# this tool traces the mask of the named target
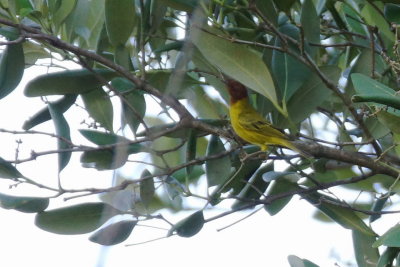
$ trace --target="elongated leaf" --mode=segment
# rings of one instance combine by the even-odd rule
[[[278,10],[286,12],[288,12],[293,4],[294,4],[295,0],[274,0],[275,3],[278,9]]]
[[[246,201],[257,200],[263,195],[270,183],[264,181],[262,176],[264,173],[272,171],[274,167],[273,163],[270,163],[258,169],[254,175],[252,176],[238,195],[238,200],[236,200],[232,206],[232,209],[236,209],[241,207],[247,204]]]
[[[274,2],[273,0],[256,0],[255,2],[256,6],[265,17],[275,26],[277,26],[278,22],[278,13],[275,7]]]
[[[318,193],[311,193],[313,194],[302,195],[302,197],[312,204],[326,215],[339,224],[345,228],[354,230],[359,231],[364,234],[370,236],[374,236],[376,235],[371,228],[366,225],[361,219],[360,217],[356,215],[354,211],[348,208],[322,201],[320,199],[329,199],[330,202],[335,202],[336,200],[329,198]]]
[[[112,80],[112,86],[117,90],[123,94],[124,101],[121,98],[122,108],[123,108],[122,113],[122,119],[124,124],[128,124],[132,131],[132,132],[136,133],[137,129],[139,126],[145,114],[146,110],[146,103],[145,98],[142,91],[136,90],[134,84],[127,80],[123,78],[116,78]]]
[[[379,95],[355,95],[352,97],[352,101],[356,103],[361,102],[371,102],[389,106],[390,107],[392,107],[396,109],[400,109],[400,98],[398,97],[391,96],[385,95],[381,95],[377,94]]]
[[[16,43],[18,44],[7,45],[1,56],[0,63],[0,99],[2,99],[13,91],[21,81],[24,71],[25,66],[24,53],[23,48],[21,43]]]
[[[140,198],[142,202],[143,202],[145,206],[148,206],[152,200],[154,196],[155,191],[154,180],[151,173],[147,170],[144,170],[141,176],[141,179],[139,187],[140,187]]]
[[[62,208],[50,210],[38,213],[35,218],[35,224],[43,230],[58,234],[71,235],[88,233],[93,231],[100,227],[102,224],[115,215],[120,214],[120,211],[107,204],[99,202],[97,203],[85,203]]]
[[[384,12],[385,17],[388,21],[393,23],[400,24],[400,15],[399,17],[400,11],[400,5],[388,3],[388,4],[385,5]]]
[[[387,231],[374,242],[373,246],[376,247],[383,245],[390,247],[400,247],[400,224],[396,224]]]
[[[209,187],[222,184],[231,174],[231,164],[230,160],[228,156],[224,156],[206,161],[206,171],[208,186]],[[224,146],[221,140],[217,136],[213,135],[210,140],[208,145],[207,152],[207,156],[217,155],[224,152],[225,150]]]
[[[271,197],[275,195],[279,195],[280,193],[293,191],[299,188],[299,187],[296,182],[295,182],[290,179],[285,178],[285,176],[291,175],[284,172],[282,173],[276,173],[278,174],[275,178],[274,182],[268,187],[267,195],[266,193],[267,199],[271,196]],[[264,209],[272,216],[277,214],[278,213],[289,203],[293,196],[290,196],[283,198],[272,201],[270,204],[266,204],[264,205]],[[271,172],[274,173],[276,172]]]
[[[36,126],[37,125],[47,121],[51,119],[49,108],[46,105],[46,107],[39,111],[26,121],[24,123],[22,127],[24,130],[28,130]],[[56,107],[61,113],[63,113],[69,109],[75,102],[77,97],[77,95],[66,95],[62,98],[52,103],[52,105]]]
[[[305,0],[303,3],[301,15],[301,23],[304,30],[304,36],[307,41],[311,43],[319,44],[320,42],[320,20],[312,0]],[[310,52],[311,56],[315,56],[318,49],[317,47],[312,47],[311,45],[310,50]]]
[[[0,193],[0,207],[1,207],[5,209],[14,209],[21,212],[32,213],[40,212],[44,210],[48,207],[49,203],[49,198],[31,197],[22,197],[12,196]]]
[[[127,152],[127,148],[123,147],[119,149],[105,149],[99,150],[85,151],[81,156],[80,160],[83,167],[90,168],[95,168],[98,170],[107,170],[116,169],[124,165],[127,160],[129,155]]]
[[[0,157],[0,178],[12,179],[23,178],[25,177],[11,164]]]
[[[128,39],[133,30],[136,20],[136,16],[135,5],[133,1],[129,0],[105,0],[105,19],[107,32],[111,43],[116,47],[119,45],[124,45]]]
[[[51,95],[80,94],[90,91],[102,85],[106,82],[117,76],[117,74],[113,71],[105,69],[100,69],[96,70],[96,74],[84,69],[79,70],[72,70],[57,72],[39,76],[31,80],[26,86],[24,92],[26,96],[31,97]],[[97,75],[98,75],[105,80],[100,80]]]
[[[377,265],[374,265],[374,267],[387,267],[394,266],[393,263],[396,258],[399,255],[400,249],[396,247],[389,247],[384,250],[380,257]]]
[[[156,70],[152,71],[146,72],[146,78],[149,84],[158,89],[164,93],[168,94],[172,94],[178,98],[181,98],[185,96],[183,93],[190,87],[194,85],[203,84],[186,73],[182,75],[184,76],[179,78],[181,78],[180,84],[176,84],[174,81],[176,78],[175,73],[171,70]],[[175,87],[171,87],[172,84],[177,86]]]
[[[359,267],[375,267],[378,261],[379,257],[379,252],[377,248],[373,248],[372,245],[375,241],[376,237],[368,235],[356,230],[352,230],[353,245],[357,263]]]
[[[319,266],[312,262],[308,260],[299,258],[298,256],[293,255],[289,255],[288,257],[288,261],[290,265],[290,267],[319,267]]]
[[[184,219],[180,221],[176,224],[169,230],[168,235],[170,235],[175,232],[180,236],[183,237],[191,237],[198,233],[202,228],[204,224],[204,220],[203,211],[201,210],[192,214]]]
[[[289,101],[291,98],[310,76],[311,72],[306,66],[294,57],[279,51],[275,49],[272,53],[272,59],[271,68],[275,78],[278,87],[281,92],[282,97],[285,102]],[[282,34],[286,34],[296,40],[299,40],[299,30],[294,26],[290,24],[286,24],[278,29]],[[275,42],[275,46],[282,46],[281,42],[278,37]],[[297,48],[293,48],[294,52],[298,50]]]
[[[186,162],[190,162],[192,160],[196,158],[197,141],[197,137],[194,130],[192,129],[191,129],[189,134],[186,149]],[[187,176],[190,176],[193,170],[194,166],[192,165],[188,165],[186,168],[186,172]]]
[[[109,96],[102,88],[99,88],[83,94],[81,96],[85,106],[90,116],[96,121],[101,124],[101,126],[108,130],[108,131],[113,132],[113,107]]]
[[[95,50],[97,46],[103,27],[105,18],[104,14],[105,4],[105,0],[88,1],[86,0],[77,0],[76,6],[70,15],[66,18],[64,22],[65,28],[62,32],[64,39],[70,42],[78,41],[79,47],[84,48]]]
[[[53,16],[53,23],[57,26],[59,26],[68,16],[74,9],[76,5],[77,0],[63,0],[65,1],[61,1],[59,8],[56,11]]]
[[[48,104],[48,107],[50,114],[55,126],[56,133],[58,137],[58,150],[63,150],[72,148],[70,142],[71,142],[70,131],[69,126],[60,109],[59,106],[55,106],[52,104]],[[67,165],[70,159],[72,151],[62,152],[58,153],[58,169],[60,173]]]
[[[192,29],[192,41],[208,61],[229,76],[234,78],[251,89],[265,96],[280,110],[281,110],[278,103],[274,84],[270,73],[267,67],[262,60],[262,55],[248,47],[233,43],[221,37],[218,37],[205,31],[203,31],[194,26]],[[207,31],[216,32],[210,28],[206,28]]]
[[[89,240],[95,243],[106,246],[110,246],[118,244],[126,240],[130,235],[137,223],[137,221],[128,220],[130,221],[122,221],[115,223],[109,225],[97,231],[89,237]]]
[[[331,94],[331,91],[325,86],[321,80],[316,74],[312,74],[308,80],[298,90],[287,104],[289,116],[294,124],[302,121],[315,111],[317,106],[321,105]],[[333,82],[337,82],[340,76],[340,69],[335,66],[328,66],[324,67],[321,67],[321,71]],[[279,121],[283,123],[279,126],[284,128],[288,126],[283,120]]]

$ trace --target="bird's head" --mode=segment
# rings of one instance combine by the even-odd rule
[[[225,82],[227,86],[227,88],[231,98],[231,103],[235,103],[237,101],[247,97],[248,96],[246,87],[244,85],[237,81],[232,79],[226,79]]]

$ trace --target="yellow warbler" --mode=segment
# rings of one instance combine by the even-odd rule
[[[239,137],[250,143],[259,146],[264,152],[268,147],[268,145],[273,145],[282,146],[301,153],[290,140],[289,137],[279,130],[275,128],[260,115],[249,103],[247,91],[244,85],[232,79],[227,79],[226,82],[228,91],[230,95],[230,108],[229,108],[231,123],[234,130]]]

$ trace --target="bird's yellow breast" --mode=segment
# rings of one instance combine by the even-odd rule
[[[288,140],[286,135],[276,129],[263,118],[249,103],[247,98],[243,98],[234,102],[230,106],[230,117],[232,126],[237,135],[246,141],[253,144],[260,146],[261,150],[266,150],[268,145],[277,145],[287,147],[292,149],[293,145]]]

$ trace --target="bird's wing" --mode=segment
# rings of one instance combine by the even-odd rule
[[[245,129],[249,131],[257,132],[258,133],[266,136],[282,138],[287,139],[287,136],[278,129],[273,126],[260,115],[261,114],[250,112],[244,112],[239,115],[239,124]]]

